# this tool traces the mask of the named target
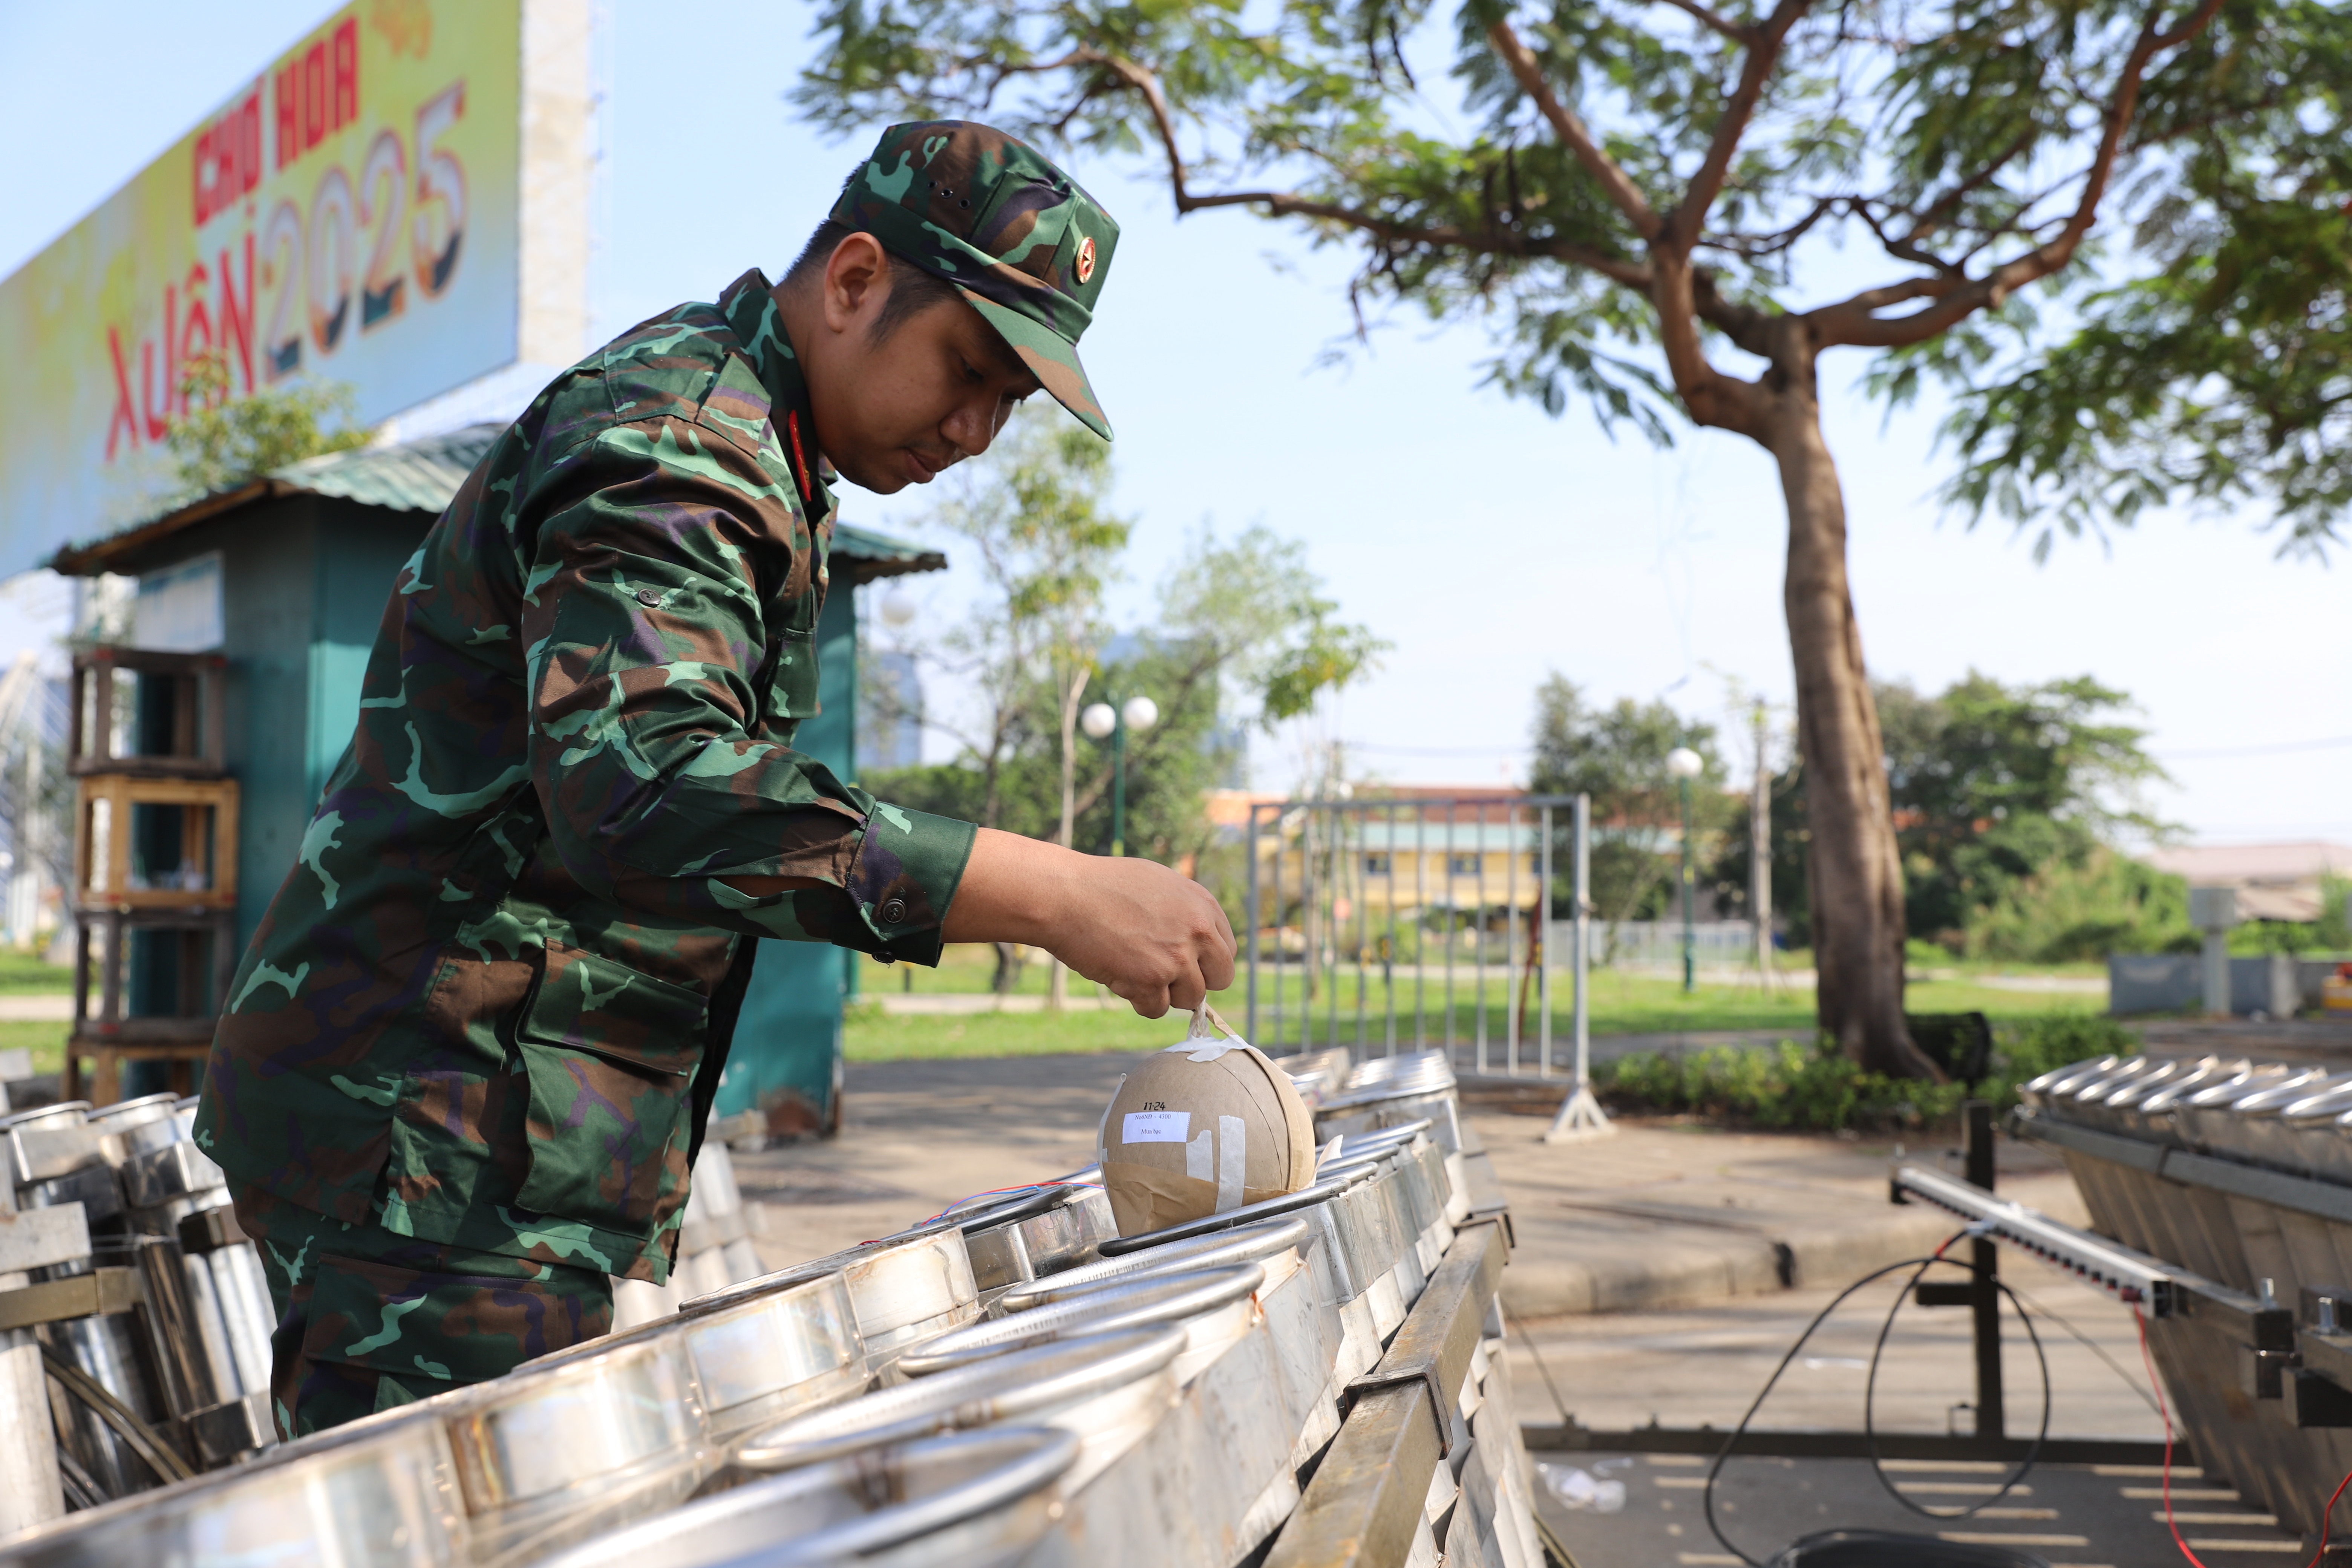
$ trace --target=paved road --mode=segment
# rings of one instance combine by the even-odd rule
[[[1541,1117],[1482,1111],[1472,1118],[1512,1199],[1519,1247],[1503,1283],[1516,1315],[1509,1357],[1524,1419],[1617,1430],[1649,1424],[1729,1428],[1805,1322],[1856,1273],[1934,1247],[1947,1222],[1885,1202],[1886,1141],[1732,1133],[1675,1122],[1627,1123],[1614,1137],[1583,1144],[1543,1145]],[[761,1253],[777,1267],[894,1230],[979,1190],[1059,1174],[1089,1163],[1101,1111],[1134,1054],[853,1064],[846,1069],[844,1134],[738,1157],[739,1179],[768,1219]],[[2004,1254],[2004,1273],[2042,1319],[2053,1384],[2053,1432],[2074,1436],[2158,1437],[2130,1318],[2108,1299],[2038,1265]],[[1993,1517],[1922,1530],[2065,1538],[2039,1550],[2051,1563],[2152,1564],[2179,1558],[2151,1514],[2150,1478],[2086,1469],[2040,1472]],[[1665,1457],[1621,1464],[1608,1473],[1629,1481],[1629,1505],[1612,1516],[1545,1506],[1587,1568],[1731,1563],[1697,1519],[1694,1466]],[[1727,1518],[1755,1555],[1831,1522],[1900,1529],[1905,1518],[1858,1462],[1748,1460],[1729,1473]],[[1879,1387],[1878,1420],[1889,1430],[1971,1430],[1972,1360],[1965,1312],[1908,1309],[1897,1323]],[[1860,1292],[1804,1351],[1759,1419],[1776,1426],[1858,1429],[1866,1362],[1896,1286],[1891,1279]],[[2181,1497],[2189,1539],[2208,1563],[2286,1562],[2294,1546],[2231,1500],[2194,1488]],[[2080,1206],[2063,1173],[2033,1149],[2003,1144],[2001,1186],[2024,1201],[2079,1221]],[[2011,1431],[2038,1423],[2041,1394],[2031,1349],[2013,1321],[2006,1337]],[[1921,1498],[1972,1499],[1985,1473],[1952,1467],[1898,1473]],[[1555,1455],[1548,1462],[1591,1466],[1596,1457]],[[1915,1147],[1909,1158],[1935,1162],[1942,1151]]]
[[[1802,1535],[1834,1528],[1884,1530],[2016,1547],[2058,1568],[2144,1568],[2183,1561],[2164,1521],[2160,1476],[2150,1467],[2037,1466],[2018,1487],[1969,1519],[1926,1520],[1893,1500],[1864,1460],[1733,1459],[1717,1489],[1716,1515],[1733,1546],[1758,1562]],[[1546,1464],[1578,1467],[1625,1485],[1624,1505],[1613,1514],[1570,1509],[1545,1494],[1538,1506],[1583,1568],[1738,1568],[1744,1558],[1725,1550],[1705,1522],[1702,1502],[1709,1460],[1695,1456],[1538,1456]],[[2207,1483],[2192,1468],[2173,1472],[2174,1519],[2189,1548],[2212,1568],[2301,1563],[2303,1548],[2223,1486]],[[1990,1499],[2006,1475],[2000,1465],[1921,1462],[1889,1463],[1887,1479],[1909,1501],[1945,1511]]]

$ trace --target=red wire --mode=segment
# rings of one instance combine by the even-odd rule
[[[2181,1553],[2199,1568],[2207,1568],[2186,1545],[2174,1521],[2170,1487],[2173,1442],[2172,1428],[2165,1400],[2163,1386],[2154,1368],[2148,1344],[2146,1320],[2137,1302],[2133,1308],[2144,1360],[2156,1395],[2166,1434],[2163,1467],[2163,1486],[2165,1520]],[[2331,1495],[2322,1512],[2322,1529],[2317,1549],[2306,1568],[2319,1568],[2326,1554],[2332,1510],[2347,1488],[2352,1488],[2352,1472],[2347,1472]]]
[[[2347,1487],[2352,1485],[2352,1471],[2347,1473],[2330,1498],[2322,1514],[2322,1530],[2317,1550],[2307,1568],[2318,1568],[2326,1554],[2329,1533],[2329,1517],[2338,1500],[2342,1498]]]
[[[2155,1391],[2165,1434],[2162,1472],[2162,1487],[2165,1521],[2180,1552],[2195,1568],[2207,1568],[2190,1549],[2181,1536],[2175,1521],[2170,1489],[2173,1446],[2173,1431],[2165,1398],[2163,1385],[2154,1368],[2147,1338],[2146,1319],[2138,1303],[2134,1302],[2133,1309],[2145,1365]]]

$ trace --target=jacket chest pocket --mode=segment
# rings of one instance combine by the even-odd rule
[[[778,616],[779,630],[770,643],[767,655],[768,682],[763,698],[763,720],[773,724],[796,724],[819,711],[819,680],[816,627],[822,599],[814,589],[802,595],[791,609]]]
[[[529,1081],[529,1171],[517,1199],[522,1208],[634,1237],[649,1236],[683,1205],[688,1188],[688,1091],[704,1047],[707,1000],[690,989],[653,978],[602,955],[550,943],[544,971],[519,1025],[516,1037]]]

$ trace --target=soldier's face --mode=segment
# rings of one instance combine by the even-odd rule
[[[951,464],[986,450],[1019,401],[1039,389],[1037,380],[977,312],[957,299],[931,305],[877,336],[873,329],[890,284],[889,263],[878,245],[861,233],[842,243],[824,276],[823,329],[804,349],[812,406],[821,447],[843,478],[880,494],[927,482]]]

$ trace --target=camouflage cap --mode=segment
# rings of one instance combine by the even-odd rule
[[[953,284],[1066,409],[1107,440],[1112,433],[1075,348],[1092,318],[1118,238],[1118,225],[1068,174],[1034,150],[1003,132],[973,122],[944,121],[898,124],[885,131],[870,157],[848,180],[830,216],[852,229],[870,233],[890,252]]]

